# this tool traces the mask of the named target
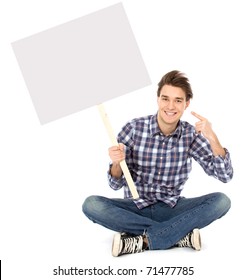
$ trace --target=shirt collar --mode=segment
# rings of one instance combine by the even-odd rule
[[[162,135],[164,136],[161,131],[158,124],[157,119],[157,114],[156,114],[151,117],[149,126],[151,135],[153,136],[158,135]],[[178,138],[179,138],[180,135],[182,130],[182,121],[180,120],[175,131],[169,135],[167,136],[169,137],[174,136]]]

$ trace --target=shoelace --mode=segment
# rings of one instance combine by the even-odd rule
[[[143,238],[142,236],[139,236],[135,237],[130,237],[123,239],[124,245],[122,253],[124,254],[129,253],[137,253],[142,252],[143,244]]]
[[[181,247],[192,247],[192,245],[190,239],[190,234],[187,235],[178,242],[178,246]]]

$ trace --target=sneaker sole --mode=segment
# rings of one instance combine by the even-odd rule
[[[192,245],[194,249],[198,251],[201,250],[201,238],[199,229],[194,229],[193,232],[191,239]]]
[[[122,234],[118,233],[114,235],[112,247],[112,254],[115,258],[116,257],[119,255],[120,251],[121,237],[121,235]]]

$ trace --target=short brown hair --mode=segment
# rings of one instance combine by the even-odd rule
[[[158,84],[157,96],[159,97],[160,96],[160,92],[163,86],[166,85],[170,85],[172,86],[181,88],[185,93],[186,97],[186,101],[189,101],[192,97],[193,99],[193,95],[192,91],[191,86],[188,79],[185,74],[177,70],[173,70],[173,71],[166,73],[162,78]]]

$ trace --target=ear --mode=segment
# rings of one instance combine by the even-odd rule
[[[187,109],[190,104],[190,100],[186,102],[185,110],[186,109]]]

